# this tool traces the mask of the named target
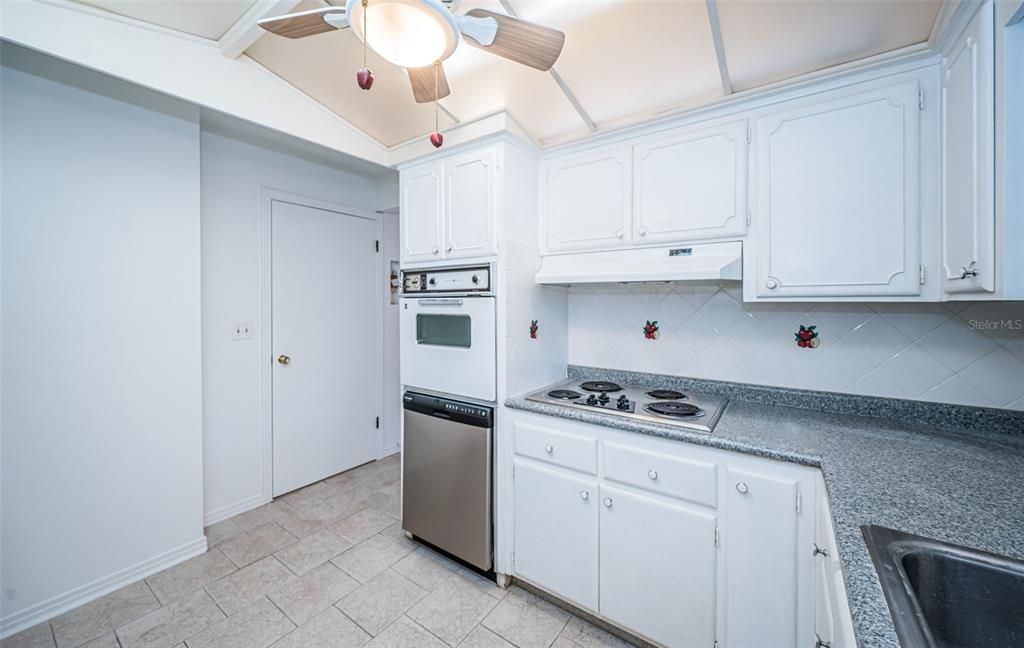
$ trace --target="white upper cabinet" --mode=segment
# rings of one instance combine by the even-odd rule
[[[755,120],[754,143],[756,150],[755,270],[753,287],[758,297],[868,297],[915,296],[921,294],[920,161],[919,134],[920,106],[919,82],[915,80],[871,89],[852,88],[826,93]]]
[[[427,261],[441,258],[443,201],[444,167],[443,162],[432,162],[402,172],[400,182],[401,210],[401,256],[403,261]]]
[[[640,142],[633,147],[633,242],[638,244],[686,241],[744,235],[746,231],[747,193],[747,121],[743,120],[708,128],[686,128]]]
[[[986,2],[942,61],[942,157],[943,179],[942,206],[942,286],[946,293],[991,292],[995,290],[995,226],[994,85],[993,2]]]
[[[491,256],[497,252],[496,235],[498,204],[501,187],[499,146],[490,146],[473,151],[403,169],[400,174],[401,262],[405,264],[448,259]]]
[[[717,574],[717,551],[715,544],[717,517],[713,511],[688,507],[633,493],[623,489],[602,485],[600,489],[600,612],[603,617],[665,646],[713,646],[715,641]]]
[[[495,253],[494,239],[497,205],[497,162],[495,149],[489,148],[480,151],[454,157],[446,161],[445,253],[447,258],[488,256]]]
[[[546,252],[607,249],[628,245],[630,241],[631,203],[631,146],[604,149],[584,155],[550,160],[542,168],[542,217],[546,239]]]

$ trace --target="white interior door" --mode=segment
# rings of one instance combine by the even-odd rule
[[[381,446],[376,420],[378,414],[379,370],[378,343],[381,321],[376,288],[377,269],[377,223],[372,219],[274,200],[271,213],[272,243],[273,437],[273,494],[282,494],[376,458]]]

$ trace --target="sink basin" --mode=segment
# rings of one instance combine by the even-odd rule
[[[939,648],[1024,647],[1024,562],[1015,560],[882,527],[868,525],[862,530],[892,616],[898,637],[903,648]]]

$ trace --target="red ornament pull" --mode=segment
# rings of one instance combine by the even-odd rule
[[[363,17],[363,68],[358,71],[356,75],[357,83],[360,88],[367,91],[371,89],[374,81],[374,77],[372,71],[368,68],[367,59],[367,16],[368,0],[362,0]]]
[[[444,138],[439,129],[439,119],[438,115],[439,109],[439,72],[440,60],[434,63],[435,80],[434,86],[435,96],[434,104],[435,106],[435,130],[429,136],[429,140],[435,148],[440,148],[443,144]]]
[[[374,77],[372,71],[367,68],[363,68],[358,71],[356,75],[357,82],[360,88],[364,90],[370,90],[374,81]]]

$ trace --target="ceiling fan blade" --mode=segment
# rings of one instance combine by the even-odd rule
[[[343,7],[335,7],[331,6],[262,19],[257,24],[262,28],[277,35],[295,39],[349,27],[345,17],[346,11]]]
[[[490,18],[497,22],[497,31],[491,43],[486,45],[475,39],[472,30],[468,29],[462,32],[468,37],[464,41],[475,47],[542,71],[550,69],[561,53],[565,39],[565,34],[558,30],[510,16],[481,9],[472,9],[465,15],[476,19]]]
[[[451,91],[442,65],[438,63],[437,68],[437,94],[435,98],[435,70],[433,65],[421,68],[411,68],[407,69],[414,96],[417,103],[428,103],[448,96]]]

